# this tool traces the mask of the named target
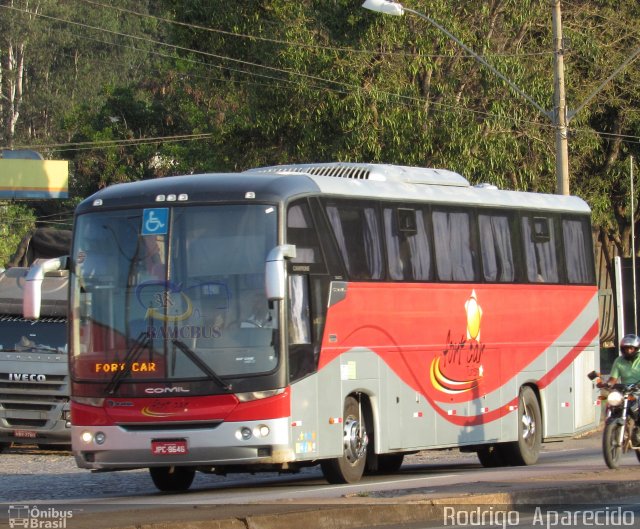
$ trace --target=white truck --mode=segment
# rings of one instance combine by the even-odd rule
[[[38,229],[18,251],[23,253],[18,258],[14,257],[9,265],[18,263],[23,266],[11,266],[0,272],[0,451],[13,444],[35,444],[44,449],[70,444],[69,381],[67,347],[67,319],[68,273],[66,269],[66,258],[51,255],[69,253],[65,241],[70,241],[70,234],[54,233],[52,238]],[[32,280],[41,281],[42,294],[40,316],[36,319],[24,318],[23,303],[25,289]],[[53,242],[43,250],[37,249],[37,242],[43,238]]]

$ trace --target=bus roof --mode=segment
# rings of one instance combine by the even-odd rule
[[[83,213],[97,208],[159,207],[174,204],[201,204],[213,202],[244,201],[253,196],[255,201],[280,202],[307,195],[317,195],[398,200],[409,202],[423,202],[491,207],[523,208],[580,213],[590,213],[588,205],[579,197],[500,190],[490,185],[471,186],[465,178],[454,172],[446,170],[377,164],[345,163],[328,163],[287,165],[251,169],[242,173],[215,173],[167,177],[110,186],[89,197],[78,206],[77,213]]]
[[[290,175],[295,174],[306,175],[313,179],[324,195],[344,195],[358,197],[369,197],[453,204],[460,204],[493,207],[526,208],[534,209],[589,213],[590,207],[580,197],[549,194],[499,190],[496,186],[485,184],[473,186],[460,174],[448,170],[381,164],[351,163],[334,162],[330,163],[304,164],[274,166],[252,169],[246,172],[250,174],[275,174]]]

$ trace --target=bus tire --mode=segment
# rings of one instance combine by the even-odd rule
[[[321,469],[326,480],[332,484],[354,483],[360,480],[364,472],[366,465],[368,439],[364,417],[361,417],[359,402],[350,395],[345,401],[343,417],[343,454],[340,458],[321,460]]]
[[[482,466],[486,468],[493,468],[507,466],[508,462],[505,456],[505,451],[503,446],[498,444],[493,445],[489,445],[481,447],[477,450],[477,456]]]
[[[195,470],[188,467],[150,467],[149,471],[153,482],[160,491],[169,492],[179,492],[188,490],[194,480],[195,474]]]
[[[508,463],[515,466],[534,465],[537,461],[539,456],[542,440],[542,428],[540,407],[535,392],[529,387],[525,385],[520,392],[518,408],[518,440],[512,443],[505,444],[505,453]]]
[[[0,442],[0,453],[2,452],[10,446],[10,443],[2,442]]]

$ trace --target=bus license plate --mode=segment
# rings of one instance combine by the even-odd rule
[[[184,439],[178,439],[174,440],[152,440],[151,445],[151,451],[153,455],[161,456],[165,455],[169,456],[174,455],[182,455],[188,453],[187,446],[187,441]]]
[[[23,430],[14,430],[13,435],[17,438],[36,438],[37,436],[36,432],[35,431]]]

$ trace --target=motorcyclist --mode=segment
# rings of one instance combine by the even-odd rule
[[[607,385],[611,386],[619,380],[623,384],[630,384],[640,382],[640,356],[638,353],[640,350],[640,337],[634,334],[627,334],[622,339],[620,343],[620,355],[613,363]]]

